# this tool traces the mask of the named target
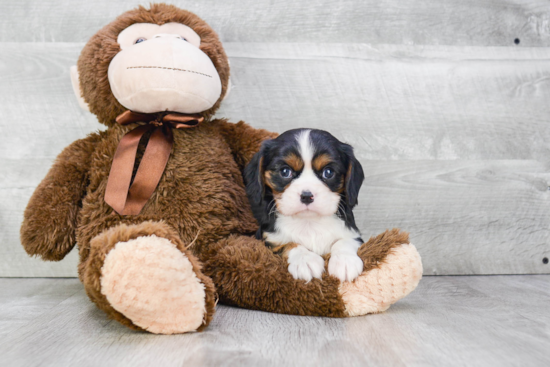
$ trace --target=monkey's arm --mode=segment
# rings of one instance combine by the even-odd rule
[[[264,140],[276,138],[278,134],[262,129],[256,129],[241,121],[237,123],[230,123],[225,120],[217,120],[221,134],[229,145],[236,162],[242,171],[249,162],[255,153],[259,151],[261,144]]]
[[[20,233],[21,243],[29,255],[39,255],[43,260],[60,261],[75,245],[75,232],[78,213],[81,206],[81,202],[86,190],[91,157],[98,134],[93,134],[85,138],[74,142],[63,150],[56,159],[53,165],[46,176],[38,186],[31,197],[24,214],[24,218]]]

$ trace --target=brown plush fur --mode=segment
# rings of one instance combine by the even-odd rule
[[[204,272],[211,277],[216,285],[221,302],[245,308],[287,314],[338,317],[345,317],[345,306],[338,290],[340,283],[337,278],[325,274],[322,280],[314,279],[308,283],[294,279],[287,269],[289,264],[280,256],[274,254],[261,241],[242,236],[232,236],[211,247],[201,258],[204,263]]]
[[[228,123],[219,125],[220,132],[228,143],[232,152],[238,152],[238,154],[232,154],[241,172],[257,151],[258,151],[258,148],[265,139],[274,139],[279,134],[273,133],[269,133],[257,135],[255,134],[250,134],[250,128],[246,128],[247,125],[242,121],[241,121],[236,124],[232,124]]]
[[[77,64],[80,77],[80,84],[84,99],[88,103],[91,112],[97,115],[100,122],[108,126],[114,126],[116,117],[126,110],[114,97],[111,91],[107,75],[109,65],[114,56],[121,50],[117,42],[118,33],[135,23],[151,23],[160,25],[171,22],[182,23],[192,28],[201,38],[200,49],[210,57],[219,74],[222,85],[222,96],[213,107],[202,113],[205,118],[210,118],[218,108],[227,90],[229,78],[229,69],[227,57],[217,35],[207,23],[193,13],[178,8],[172,5],[160,4],[151,4],[150,10],[140,6],[136,9],[126,12],[96,33],[87,43],[82,52]]]
[[[92,37],[82,52],[78,64],[83,95],[91,110],[108,129],[73,143],[62,152],[31,198],[25,213],[21,233],[22,244],[29,254],[41,256],[44,260],[61,260],[78,243],[80,256],[79,275],[90,298],[110,317],[134,329],[140,329],[110,305],[101,291],[101,270],[106,256],[116,243],[153,234],[168,239],[189,258],[200,281],[206,286],[206,312],[203,327],[207,326],[214,314],[216,290],[222,302],[248,308],[281,313],[340,317],[345,316],[345,306],[338,292],[339,282],[336,278],[326,275],[309,283],[293,279],[289,273],[284,259],[274,254],[251,235],[258,229],[243,187],[242,170],[260,148],[261,142],[277,135],[266,131],[254,129],[242,122],[235,124],[222,120],[210,120],[227,88],[229,69],[226,56],[214,31],[197,16],[169,5],[157,4],[148,9],[141,7],[123,14]],[[138,216],[120,216],[104,202],[105,189],[115,151],[123,135],[139,125],[135,124],[124,126],[116,125],[113,119],[125,109],[112,96],[107,77],[108,65],[119,49],[116,39],[119,32],[135,22],[150,22],[158,24],[180,22],[193,28],[201,38],[201,49],[211,58],[219,73],[223,84],[222,96],[212,108],[204,112],[205,122],[195,129],[175,129],[173,148],[165,170],[156,189]],[[392,247],[407,240],[406,235],[394,231],[372,240],[359,251],[368,270],[381,261]],[[144,154],[142,143],[137,156]]]
[[[91,299],[110,316],[131,327],[132,323],[108,304],[100,289],[101,268],[106,255],[115,243],[134,236],[158,233],[159,222],[164,226],[161,232],[190,258],[199,279],[206,285],[207,301],[207,313],[204,326],[208,324],[214,312],[214,288],[210,279],[201,274],[200,265],[183,246],[194,242],[192,252],[198,253],[233,233],[250,234],[256,230],[257,225],[251,213],[244,189],[241,171],[259,148],[262,141],[277,135],[263,130],[256,130],[243,123],[232,124],[224,120],[208,120],[218,107],[227,89],[229,74],[227,57],[215,32],[196,15],[170,5],[154,4],[148,9],[141,7],[123,14],[92,37],[83,50],[78,62],[82,93],[85,100],[101,122],[109,127],[107,131],[91,135],[70,145],[60,156],[29,202],[21,230],[21,242],[29,254],[41,256],[44,260],[61,260],[78,242],[80,255],[79,275]],[[193,28],[201,38],[200,49],[210,57],[218,72],[222,83],[222,93],[216,105],[201,114],[207,119],[199,128],[174,130],[174,143],[169,161],[157,188],[139,216],[119,216],[104,201],[105,188],[115,150],[124,134],[138,126],[134,124],[123,126],[117,125],[114,120],[124,109],[112,95],[107,77],[109,63],[120,50],[117,40],[118,33],[132,24],[142,22],[155,23],[180,22]],[[138,150],[138,160],[143,153],[144,141]],[[158,223],[152,227],[144,223]]]
[[[293,245],[283,246],[283,254],[275,254],[261,241],[242,236],[232,236],[209,248],[208,252],[203,253],[201,259],[204,264],[204,273],[211,277],[215,284],[220,298],[220,302],[250,309],[289,314],[337,317],[346,317],[345,305],[338,291],[340,284],[339,280],[325,272],[321,280],[315,278],[308,283],[295,280],[289,272],[285,254]],[[358,253],[365,265],[364,272],[380,266],[392,249],[400,245],[409,243],[408,233],[393,229],[371,238],[359,248]],[[330,254],[323,255],[327,269]]]
[[[398,229],[395,228],[391,230],[388,230],[383,233],[371,238],[359,248],[358,253],[359,257],[363,260],[365,272],[378,267],[383,263],[385,259],[392,249],[402,244],[409,244],[409,234],[406,232],[402,232]]]
[[[78,224],[77,219],[87,187],[89,178],[89,168],[91,164],[91,157],[97,143],[103,139],[104,133],[98,133],[74,142],[63,150],[57,158],[48,174],[36,189],[28,204],[24,214],[24,220],[21,230],[21,241],[29,255],[40,255],[44,260],[59,261],[73,248],[76,242],[76,229]]]
[[[147,221],[136,225],[131,225],[121,224],[108,230],[93,238],[90,244],[90,253],[86,260],[80,263],[79,268],[79,274],[89,296],[96,305],[107,313],[114,319],[131,328],[136,330],[140,329],[122,314],[114,310],[100,290],[101,269],[107,255],[114,247],[119,242],[126,242],[141,236],[155,235],[170,240],[189,259],[198,278],[205,287],[206,301],[206,311],[202,326],[198,329],[201,330],[208,325],[211,320],[215,310],[215,288],[211,279],[202,274],[200,264],[194,255],[187,248],[183,243],[176,232],[169,226],[162,222]]]

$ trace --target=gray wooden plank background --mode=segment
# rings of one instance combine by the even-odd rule
[[[180,0],[176,1],[164,1],[197,13],[219,32],[223,42],[341,42],[387,44],[416,44],[486,46],[513,46],[517,37],[524,46],[550,46],[550,19],[547,0],[440,0],[436,1],[418,0],[322,0],[300,1],[288,0],[190,1]],[[140,3],[148,5],[149,1],[116,0],[20,0],[16,1],[2,0],[0,16],[0,42],[76,42],[85,41],[104,25],[118,15]]]
[[[550,256],[550,121],[550,4],[546,1],[408,1],[354,1],[274,2],[249,0],[237,2],[176,2],[180,6],[197,12],[219,31],[231,61],[233,89],[217,115],[279,132],[300,126],[322,128],[354,146],[367,174],[356,213],[359,226],[365,237],[395,226],[408,230],[421,253],[426,274],[499,274],[550,273],[550,267],[541,260]],[[19,243],[18,233],[25,204],[56,156],[66,145],[101,127],[93,115],[80,110],[72,93],[68,69],[74,64],[87,38],[118,14],[138,3],[127,1],[108,3],[103,0],[75,3],[27,0],[16,2],[0,2],[0,226],[0,276],[74,276],[76,272],[76,253],[59,263],[47,263],[27,257]]]

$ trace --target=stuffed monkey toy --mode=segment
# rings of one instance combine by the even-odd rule
[[[322,278],[307,282],[294,279],[287,269],[288,264],[253,236],[258,226],[251,212],[243,184],[242,171],[265,140],[277,136],[267,131],[255,129],[242,122],[236,124],[212,117],[228,91],[229,75],[228,60],[216,33],[197,15],[170,5],[154,4],[148,9],[141,7],[124,13],[93,36],[85,46],[71,75],[81,105],[89,109],[107,129],[76,141],[63,150],[32,196],[25,211],[20,240],[27,252],[50,261],[60,261],[77,243],[80,257],[78,274],[90,299],[110,317],[131,328],[155,333],[170,334],[201,330],[208,325],[214,314],[216,302],[252,309],[286,314],[337,317],[355,316],[383,311],[416,288],[422,273],[420,258],[414,246],[408,243],[408,235],[397,230],[388,231],[364,243],[358,252],[364,263],[364,272],[354,282],[342,282],[325,272]]]

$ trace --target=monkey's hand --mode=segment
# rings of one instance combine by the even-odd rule
[[[85,138],[74,142],[63,150],[57,158],[47,175],[35,190],[24,213],[24,220],[20,231],[21,243],[29,255],[39,255],[43,260],[58,261],[64,258],[74,246],[76,241],[75,234],[77,218],[83,196],[86,190],[90,160],[98,134],[93,134]]]

